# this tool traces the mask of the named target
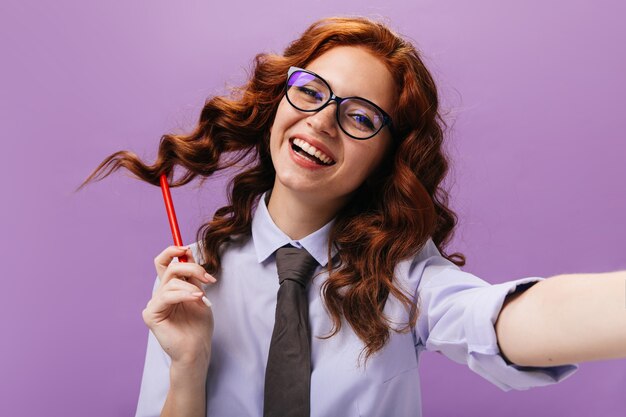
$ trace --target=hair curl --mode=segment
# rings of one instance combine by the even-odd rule
[[[382,23],[365,18],[334,18],[321,19],[314,23],[280,55],[263,53],[255,57],[252,75],[245,85],[234,90],[230,96],[216,96],[207,100],[201,112],[198,124],[190,134],[164,134],[160,141],[157,159],[153,165],[146,165],[132,152],[120,151],[108,156],[79,187],[103,178],[120,168],[126,168],[140,179],[156,186],[162,173],[167,173],[172,188],[185,185],[199,175],[203,180],[216,172],[245,162],[247,167],[235,175],[228,187],[229,204],[217,210],[212,220],[198,228],[196,240],[202,239],[203,267],[212,274],[220,269],[220,251],[234,236],[250,236],[252,215],[262,193],[273,188],[275,173],[269,150],[270,128],[283,95],[286,73],[290,66],[304,67],[318,56],[336,46],[357,46],[365,48],[385,64],[397,84],[397,101],[392,113],[394,124],[393,149],[376,174],[361,186],[350,201],[338,214],[330,234],[329,247],[333,242],[340,247],[338,263],[329,262],[329,276],[322,288],[325,303],[334,325],[329,338],[341,329],[343,317],[363,342],[366,358],[384,347],[389,338],[391,324],[384,316],[383,309],[389,294],[400,300],[409,313],[409,321],[399,331],[406,331],[415,325],[418,315],[417,300],[396,285],[393,275],[397,262],[416,254],[430,237],[445,258],[460,266],[465,265],[465,256],[459,253],[449,255],[444,251],[457,222],[456,214],[448,207],[448,194],[441,184],[448,170],[448,160],[443,149],[443,129],[446,125],[439,112],[438,93],[433,79],[413,45],[394,33]],[[173,168],[178,165],[184,169],[184,174],[174,182]]]

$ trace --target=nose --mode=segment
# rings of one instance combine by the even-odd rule
[[[338,104],[335,102],[331,102],[322,109],[308,116],[307,123],[310,127],[319,132],[324,133],[329,136],[336,136],[338,128],[336,114]]]

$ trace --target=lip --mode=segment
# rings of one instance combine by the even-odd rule
[[[318,170],[328,168],[334,165],[320,165],[313,161],[301,155],[294,151],[290,140],[288,144],[288,151],[290,156],[294,163],[295,163],[301,167],[310,170]]]
[[[292,139],[297,138],[302,140],[306,142],[310,145],[318,149],[329,157],[333,160],[333,165],[336,163],[337,159],[331,151],[323,144],[319,141],[310,136],[303,134],[295,134],[289,139],[290,144]]]

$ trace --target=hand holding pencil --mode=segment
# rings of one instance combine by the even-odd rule
[[[168,184],[166,174],[162,174],[160,177],[160,182],[168,219],[175,246],[176,245],[182,248],[182,240],[171,195]],[[187,256],[185,254],[178,256],[179,262],[183,263],[187,262]],[[208,307],[212,307],[210,301],[203,294],[202,300]]]
[[[167,247],[154,260],[159,282],[158,287],[142,313],[144,320],[162,347],[172,359],[172,364],[187,366],[208,363],[214,324],[211,304],[205,296],[202,287],[216,282],[215,278],[208,274],[201,265],[197,264],[190,249],[181,245],[181,239],[168,187],[163,188],[163,177],[162,187],[170,224],[176,245]],[[176,256],[180,262],[172,262]]]

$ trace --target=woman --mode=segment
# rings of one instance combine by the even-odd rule
[[[558,382],[573,372],[580,361],[626,356],[626,319],[623,313],[623,273],[522,279],[493,286],[459,269],[465,257],[444,252],[456,222],[441,184],[447,170],[436,86],[413,46],[381,24],[362,18],[329,18],[315,23],[281,55],[259,54],[251,80],[231,97],[214,97],[204,105],[197,128],[187,136],[164,135],[155,164],[147,167],[131,152],[119,152],[108,157],[85,182],[123,166],[155,186],[161,174],[181,165],[186,171],[175,187],[227,167],[244,166],[232,181],[229,205],[218,210],[213,220],[198,231],[198,243],[188,248],[168,247],[155,258],[158,279],[143,316],[151,331],[137,416],[165,415],[259,416],[267,412],[266,372],[277,310],[277,250],[287,245],[305,249],[315,260],[315,274],[306,291],[310,332],[310,397],[301,416],[420,415],[418,356],[422,350],[436,350],[469,367],[503,389],[521,389]],[[189,263],[171,262],[183,254],[191,258]],[[210,308],[201,301],[205,295],[213,302]]]

